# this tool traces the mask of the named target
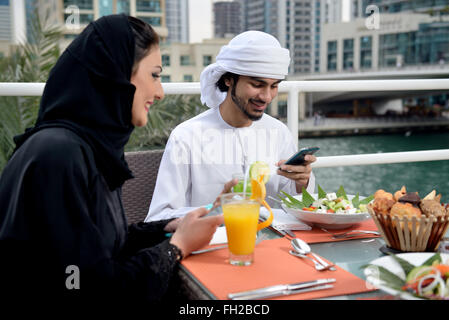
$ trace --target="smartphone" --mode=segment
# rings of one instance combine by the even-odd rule
[[[284,164],[289,165],[300,165],[304,163],[305,161],[305,156],[309,154],[313,154],[319,150],[321,148],[317,147],[307,147],[301,149],[287,160]]]

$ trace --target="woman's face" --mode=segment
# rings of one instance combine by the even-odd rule
[[[150,106],[157,100],[163,99],[164,95],[163,89],[160,80],[160,75],[162,71],[162,64],[160,50],[158,46],[156,46],[151,48],[150,53],[140,61],[137,69],[131,77],[131,82],[136,88],[132,108],[132,117],[131,121],[134,126],[141,127],[146,125],[147,121],[147,116]]]

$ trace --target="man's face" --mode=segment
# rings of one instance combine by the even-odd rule
[[[266,108],[271,102],[278,92],[278,85],[282,80],[277,79],[263,78],[244,76],[239,76],[239,78],[236,85],[231,79],[231,96],[232,100],[235,104],[250,120],[255,121],[259,120],[263,115]]]

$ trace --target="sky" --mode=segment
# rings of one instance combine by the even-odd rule
[[[342,21],[347,22],[349,22],[350,18],[350,0],[341,0],[342,2]]]
[[[189,16],[190,24],[189,37],[191,43],[196,43],[200,42],[204,39],[208,39],[213,37],[213,21],[212,6],[213,0],[189,0]],[[349,21],[349,10],[350,0],[341,0],[343,6],[342,21]]]
[[[204,39],[213,38],[212,18],[212,4],[213,0],[189,0],[189,19],[190,23],[189,36],[191,43],[196,43],[200,42]]]

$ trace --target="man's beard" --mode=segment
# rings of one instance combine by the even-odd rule
[[[248,112],[247,107],[249,103],[249,100],[245,108],[245,104],[243,100],[236,96],[235,90],[236,86],[234,84],[231,90],[231,98],[232,100],[236,105],[247,117],[249,119],[252,121],[257,121],[261,119],[263,115],[263,111],[260,115],[253,115]]]

